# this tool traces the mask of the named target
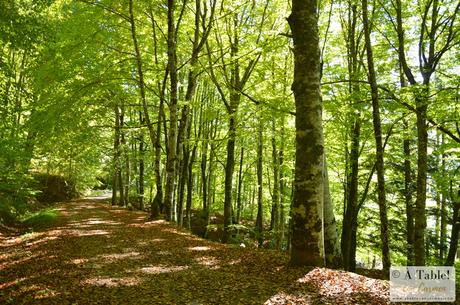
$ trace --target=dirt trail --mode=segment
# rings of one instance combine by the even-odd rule
[[[303,268],[290,269],[286,267],[287,256],[274,251],[247,249],[210,242],[192,235],[164,221],[147,221],[147,213],[130,211],[110,206],[97,199],[85,199],[59,205],[60,215],[57,225],[44,231],[20,237],[0,238],[0,304],[236,304],[287,304],[289,298],[291,303],[327,304],[325,299],[319,300],[316,289],[296,281],[310,270]],[[291,293],[302,285],[302,293]],[[282,291],[291,291],[290,297]],[[330,299],[331,304],[338,300]]]

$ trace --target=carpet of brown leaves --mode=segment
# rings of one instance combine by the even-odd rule
[[[164,221],[147,221],[147,213],[130,211],[116,207],[112,207],[96,199],[85,199],[59,205],[60,219],[55,226],[44,231],[15,237],[0,236],[0,304],[194,304],[348,304],[389,304],[388,283],[351,273],[326,269],[291,268],[287,266],[288,255],[274,251],[250,249],[216,243],[201,239]]]

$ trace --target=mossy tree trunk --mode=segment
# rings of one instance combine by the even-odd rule
[[[294,45],[293,51],[294,57],[294,78],[292,89],[294,93],[296,108],[296,155],[295,168],[294,195],[292,207],[291,265],[324,266],[324,250],[322,214],[323,196],[323,156],[324,152],[322,120],[322,106],[320,92],[320,57],[318,25],[318,5],[316,0],[293,0],[291,15],[287,18],[292,32]]]

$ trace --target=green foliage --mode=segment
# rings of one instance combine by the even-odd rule
[[[52,208],[48,208],[32,213],[27,213],[21,217],[21,221],[22,225],[35,231],[43,229],[52,226],[56,221],[59,214],[57,210]]]
[[[12,225],[16,223],[19,217],[27,211],[28,207],[28,200],[36,193],[30,186],[33,180],[27,175],[11,172],[4,174],[0,174],[0,224]]]

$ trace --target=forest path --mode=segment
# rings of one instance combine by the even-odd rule
[[[289,299],[290,304],[336,304],[339,298],[343,302],[343,296],[337,295],[325,299],[316,292],[312,285],[295,281],[310,271],[305,268],[290,268],[286,266],[287,256],[274,251],[258,250],[220,244],[204,240],[163,221],[149,221],[146,213],[110,206],[98,198],[77,200],[59,205],[60,217],[54,226],[46,230],[18,237],[0,238],[0,304],[265,304],[287,304]],[[297,292],[301,284],[303,293]],[[368,298],[365,304],[372,304]]]

